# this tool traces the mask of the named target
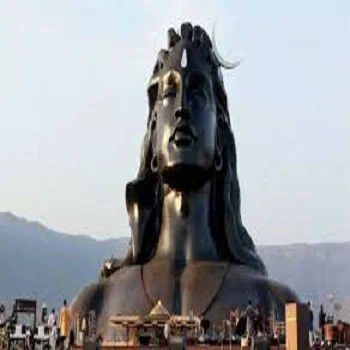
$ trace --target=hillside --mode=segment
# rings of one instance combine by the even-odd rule
[[[305,300],[310,300],[317,304],[322,303],[329,308],[329,296],[333,293],[333,301],[343,303],[347,319],[349,319],[350,301],[350,282],[347,271],[350,265],[350,242],[342,243],[304,244],[297,244],[282,246],[259,246],[258,250],[268,269],[270,276],[287,284],[297,291],[301,298]]]
[[[121,257],[125,252],[129,239],[125,238],[97,241],[87,236],[69,235],[53,231],[38,223],[17,217],[10,213],[0,213],[0,301],[10,302],[16,297],[32,297],[37,299],[40,303],[44,301],[49,305],[54,305],[58,306],[63,298],[70,299],[84,284],[97,279],[100,266],[104,259],[111,256]],[[340,302],[350,297],[350,281],[347,277],[346,270],[350,264],[350,242],[348,243],[329,243],[308,245],[304,244],[298,244],[282,246],[259,246],[258,250],[267,266],[270,276],[287,284],[296,290],[303,299],[327,304],[326,296],[331,293],[335,295],[335,299]],[[348,300],[345,304],[350,304]]]
[[[32,297],[45,302],[49,305],[54,305],[61,302],[63,298],[70,299],[81,286],[98,278],[98,272],[103,260],[111,255],[122,256],[126,248],[128,239],[124,238],[104,241],[97,241],[92,238],[85,236],[67,235],[53,231],[36,222],[31,222],[8,213],[0,213],[0,300],[8,301],[18,297]]]

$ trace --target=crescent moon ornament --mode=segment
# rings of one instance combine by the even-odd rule
[[[241,62],[242,61],[237,61],[232,63],[224,60],[220,54],[219,54],[216,43],[215,34],[215,25],[213,25],[212,34],[212,39],[213,52],[215,57],[217,61],[220,66],[226,69],[233,69],[237,67]]]

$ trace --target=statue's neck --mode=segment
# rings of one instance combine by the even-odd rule
[[[195,191],[180,191],[170,188],[164,184],[164,196],[162,212],[162,222],[158,244],[155,258],[166,258],[174,260],[180,265],[184,265],[190,261],[213,261],[218,260],[218,256],[212,236],[209,224],[210,200],[210,182],[206,182],[203,186]]]

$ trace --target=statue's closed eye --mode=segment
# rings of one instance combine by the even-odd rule
[[[171,86],[170,86],[166,88],[165,89],[163,93],[162,98],[162,99],[171,98],[175,98],[176,96],[176,91],[175,87]]]
[[[188,96],[189,103],[195,108],[200,106],[206,104],[208,97],[205,91],[200,87],[195,87],[197,88],[190,89]]]
[[[205,93],[202,89],[198,88],[193,89],[190,93],[190,97],[193,98],[199,98],[204,97],[205,99],[206,95]]]
[[[207,80],[203,75],[197,72],[189,76],[188,83],[187,96],[189,100],[190,103],[199,104],[204,102],[204,103],[209,100],[208,90],[209,86]]]

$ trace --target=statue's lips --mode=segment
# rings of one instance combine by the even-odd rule
[[[197,137],[195,133],[192,128],[188,125],[182,125],[175,127],[174,131],[170,138],[170,142],[174,142],[176,146],[188,146],[190,145],[197,140]]]

